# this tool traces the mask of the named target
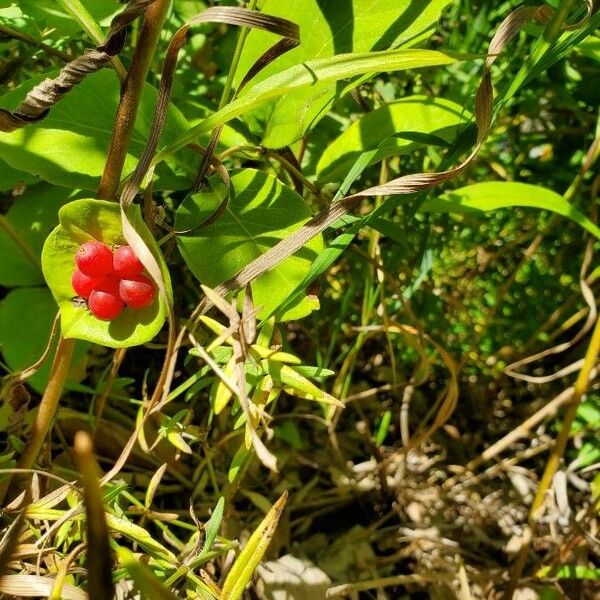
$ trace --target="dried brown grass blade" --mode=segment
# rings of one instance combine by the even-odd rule
[[[586,273],[593,256],[593,241],[588,241],[584,260],[580,272],[580,286],[583,297],[589,309],[585,323],[572,339],[519,360],[507,366],[503,371],[515,379],[537,384],[547,383],[563,377],[580,369],[584,360],[577,361],[547,376],[536,376],[520,373],[518,370],[547,356],[566,352],[581,340],[593,326],[597,317],[597,309],[594,294],[586,280]]]
[[[105,600],[114,597],[115,589],[112,580],[112,567],[113,559],[110,547],[108,530],[103,499],[97,475],[98,469],[93,453],[92,440],[89,434],[84,431],[79,431],[75,437],[74,444],[75,460],[81,475],[85,508],[86,512],[88,589],[90,600]]]
[[[47,597],[52,591],[54,584],[54,578],[28,574],[17,574],[15,575],[6,575],[0,579],[0,593],[5,594],[12,598],[29,597]],[[89,600],[88,595],[81,589],[69,584],[64,584],[62,588],[62,596],[63,600]]]

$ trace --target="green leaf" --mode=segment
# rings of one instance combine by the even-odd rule
[[[392,413],[388,410],[386,410],[383,415],[376,434],[375,437],[375,442],[377,446],[381,446],[385,440],[387,436],[391,422]]]
[[[119,517],[108,512],[106,515],[108,528],[125,536],[145,550],[151,557],[158,559],[163,559],[171,562],[171,564],[175,563],[176,559],[172,551],[164,546],[147,531],[142,527],[129,521],[128,519]]]
[[[163,585],[156,575],[145,565],[137,560],[132,552],[126,548],[119,547],[117,554],[122,567],[125,569],[133,581],[134,586],[144,600],[177,600],[177,597],[172,594]]]
[[[115,0],[53,0],[63,8],[64,12],[68,14],[78,23],[80,28],[85,31],[90,39],[97,44],[103,43],[104,39],[104,35],[98,22],[103,21],[107,26],[109,23],[109,17],[119,10],[120,6]]]
[[[80,33],[81,29],[80,25],[64,10],[57,6],[56,0],[18,0],[18,4],[23,13],[33,19],[40,30],[46,29],[53,30],[53,36],[58,37],[76,35]],[[116,12],[121,8],[118,0],[84,0],[83,3],[93,18],[97,21],[105,20]]]
[[[284,441],[291,447],[296,450],[302,450],[304,445],[299,428],[293,420],[286,420],[274,428],[275,438]]]
[[[252,577],[255,569],[262,559],[271,541],[287,500],[287,492],[285,492],[274,505],[251,536],[229,571],[224,583],[220,600],[237,600],[241,597],[246,586]]]
[[[43,243],[50,232],[58,223],[58,209],[74,195],[61,188],[42,184],[27,189],[24,194],[14,199],[12,206],[5,215],[0,215],[0,273],[0,284],[8,287],[40,285],[44,283],[40,259]]]
[[[600,229],[577,209],[566,201],[561,195],[540,186],[515,182],[485,182],[468,186],[448,192],[438,197],[424,202],[420,207],[420,211],[431,212],[449,212],[454,213],[483,212],[505,208],[516,207],[528,207],[552,211],[577,223],[600,240]]]
[[[410,153],[419,143],[449,143],[453,141],[460,126],[470,121],[472,115],[457,103],[440,98],[431,98],[424,96],[409,96],[364,115],[349,127],[325,149],[317,165],[317,179],[324,182],[341,181],[352,167],[362,152],[373,150],[377,150],[370,159],[369,164],[374,164],[390,156]]]
[[[201,554],[202,555],[206,555],[210,550],[219,532],[224,513],[225,501],[223,497],[220,497],[214,510],[210,518],[204,526],[205,535],[205,539]]]
[[[531,53],[520,69],[509,81],[503,90],[499,91],[495,104],[496,113],[504,108],[517,91],[549,69],[549,67],[567,55],[577,45],[600,27],[600,11],[596,11],[585,22],[583,26],[564,32],[554,43],[550,43],[543,34],[532,44]]]
[[[119,547],[117,551],[118,558],[121,565],[127,572],[133,581],[135,589],[140,593],[142,599],[147,600],[178,600],[161,582],[150,568],[137,560],[131,551],[123,547]]]
[[[268,78],[261,82],[246,88],[243,95],[209,117],[191,128],[158,154],[153,162],[158,163],[189,143],[196,141],[200,136],[266,102],[280,97],[295,90],[314,87],[319,84],[340,81],[357,75],[397,71],[452,64],[458,60],[455,56],[438,51],[419,49],[401,49],[387,51],[352,54],[343,54],[330,58],[313,60],[294,66]]]
[[[218,379],[214,386],[214,400],[212,399],[213,395],[211,391],[211,400],[213,405],[213,409],[216,415],[219,415],[225,408],[233,396],[233,392],[225,385],[221,379]],[[235,362],[235,358],[233,355],[223,370],[226,376],[230,379],[232,378],[234,372]]]
[[[443,9],[451,0],[394,0],[298,0],[294,2],[282,2],[278,0],[268,0],[262,7],[263,12],[292,20],[300,26],[302,44],[269,65],[256,79],[261,81],[287,68],[315,59],[328,58],[338,54],[358,53],[417,45],[431,35]],[[268,120],[262,144],[268,147],[280,147],[288,145],[299,139],[325,115],[339,93],[336,84],[331,82],[320,84],[288,94],[276,103]],[[249,34],[246,46],[238,72],[240,78],[273,42],[273,34],[253,29]]]
[[[12,371],[17,372],[32,365],[39,360],[46,348],[57,311],[57,307],[47,288],[21,288],[11,291],[0,303],[0,348],[5,362]],[[88,344],[76,344],[74,357],[68,379],[69,382],[80,382],[85,376],[85,367]],[[47,383],[51,366],[55,342],[45,362],[40,368],[28,381],[32,388],[42,393]]]
[[[13,190],[18,186],[24,184],[32,184],[37,182],[37,179],[33,176],[20,170],[14,169],[2,160],[0,160],[0,192]]]
[[[600,37],[596,35],[590,35],[579,43],[576,47],[577,51],[583,55],[593,59],[600,62]]]
[[[114,120],[120,96],[120,84],[114,72],[106,69],[89,76],[61,100],[42,121],[10,133],[0,134],[0,156],[13,168],[27,172],[51,183],[70,188],[96,190],[104,168],[106,156],[114,126]],[[151,85],[145,84],[143,91],[135,126],[124,168],[124,175],[131,174],[146,144],[153,116],[157,92]],[[189,185],[189,176],[171,160],[169,165],[161,165],[157,170],[156,189],[180,189]],[[30,78],[27,82],[0,98],[0,107],[14,109],[32,87],[46,77],[53,77],[56,72]],[[188,129],[189,124],[177,109],[171,105],[162,139],[167,144]]]
[[[353,240],[360,229],[361,221],[369,218],[369,214],[354,224],[350,230],[339,235],[322,250],[312,264],[304,279],[301,281],[291,293],[289,298],[282,306],[279,310],[286,310],[289,302],[291,304],[316,278],[324,273],[343,253]],[[338,200],[347,194],[353,183],[358,179],[377,151],[374,149],[361,153],[341,184],[333,200],[334,201]]]
[[[233,483],[237,477],[251,455],[252,451],[246,448],[245,443],[242,443],[236,452],[233,458],[228,471],[228,479],[229,483]]]
[[[581,579],[596,580],[600,579],[600,569],[586,566],[587,565],[573,565],[563,564],[558,567],[558,569],[554,569],[551,567],[544,567],[537,572],[536,576],[541,578],[551,576],[558,579]]]
[[[60,308],[62,333],[67,338],[76,338],[115,348],[139,345],[151,340],[160,330],[168,313],[168,308],[159,294],[151,306],[141,309],[125,308],[119,317],[110,322],[97,320],[85,307],[73,302],[74,293],[70,281],[74,268],[74,259],[77,248],[83,243],[95,238],[110,245],[119,245],[125,243],[122,233],[119,203],[91,199],[75,200],[62,207],[59,213],[59,225],[47,239],[42,252],[42,266],[44,275],[52,293]],[[132,205],[127,213],[130,221],[159,263],[168,293],[172,294],[169,274],[157,244],[144,223],[138,206]]]
[[[302,198],[271,175],[250,169],[235,172],[231,178],[231,195],[226,211],[214,223],[189,234],[178,236],[178,245],[186,263],[196,277],[211,288],[234,276],[240,269],[272,247],[311,216]],[[322,238],[318,236],[296,254],[284,261],[273,270],[262,275],[252,284],[253,299],[256,307],[262,306],[261,316],[277,307],[304,276],[313,260],[322,248]],[[177,210],[175,229],[186,230],[196,226],[213,213],[222,199],[222,192],[211,191],[187,197]]]
[[[266,361],[268,371],[276,385],[280,386],[286,390],[290,395],[310,400],[315,400],[337,406],[343,407],[342,403],[334,397],[319,388],[301,374],[293,367],[269,360]]]

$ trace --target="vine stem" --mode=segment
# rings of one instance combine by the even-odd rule
[[[147,74],[158,43],[163,24],[170,4],[170,0],[156,0],[147,10],[140,33],[130,69],[124,82],[119,106],[116,114],[113,133],[107,159],[97,195],[101,199],[115,200],[117,196],[122,172],[135,123],[138,108]]]

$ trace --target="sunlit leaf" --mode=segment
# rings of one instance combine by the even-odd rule
[[[434,212],[475,213],[514,207],[526,207],[552,211],[577,223],[600,240],[600,229],[576,208],[555,192],[541,186],[515,182],[484,182],[453,190],[433,199],[425,201],[420,207],[420,211]]]
[[[310,216],[309,210],[301,197],[274,177],[252,169],[235,172],[231,178],[231,196],[224,214],[214,223],[178,237],[178,244],[185,261],[195,276],[206,285],[213,287],[234,276],[240,269],[284,238]],[[284,261],[274,269],[260,276],[252,285],[254,305],[262,308],[261,316],[278,306],[305,275],[312,261],[322,247],[322,238],[318,236],[298,252]],[[190,229],[210,216],[221,201],[222,194],[206,192],[187,197],[177,211],[176,226],[178,230]]]
[[[409,96],[366,114],[352,124],[325,149],[317,165],[317,178],[322,181],[342,181],[362,152],[373,150],[378,150],[370,157],[369,164],[376,163],[389,156],[408,153],[420,144],[424,145],[449,143],[455,138],[459,128],[471,119],[471,113],[454,102],[440,98],[430,98],[423,96]]]
[[[224,583],[220,600],[237,600],[241,597],[246,586],[252,577],[255,570],[262,559],[271,541],[287,500],[287,491],[277,501],[251,536],[229,572]]]
[[[42,255],[42,266],[46,280],[61,312],[61,326],[63,335],[68,338],[76,338],[115,348],[142,344],[153,338],[162,327],[169,309],[159,293],[150,306],[140,309],[125,308],[119,317],[111,321],[101,321],[93,316],[85,306],[73,302],[74,294],[70,280],[75,267],[74,259],[77,248],[86,241],[96,239],[111,245],[119,245],[124,243],[121,226],[120,209],[118,203],[89,199],[73,201],[62,207],[59,213],[60,224],[47,238]],[[133,204],[129,210],[129,219],[145,242],[160,266],[162,275],[170,295],[171,289],[169,273],[159,248],[143,221],[139,207]]]
[[[106,162],[106,155],[113,132],[115,115],[120,95],[120,85],[115,73],[107,69],[90,75],[59,102],[44,120],[13,132],[0,134],[0,153],[3,160],[16,169],[25,171],[51,183],[72,189],[76,187],[96,191]],[[124,175],[131,174],[145,146],[153,116],[157,92],[150,84],[146,84],[143,90],[135,126],[124,167]],[[170,162],[156,169],[156,189],[178,189],[188,186],[193,169],[190,164]],[[20,86],[0,98],[0,107],[12,109],[24,98],[26,93],[44,78],[56,76],[56,71],[32,77]],[[170,106],[162,138],[164,143],[169,143],[189,128],[187,121],[175,107]]]
[[[256,79],[261,81],[285,69],[316,59],[328,58],[340,54],[357,53],[416,45],[431,35],[442,10],[451,0],[425,0],[418,2],[407,0],[339,0],[282,2],[278,0],[268,0],[262,7],[263,12],[290,19],[300,26],[302,41],[299,47],[289,52],[269,66]],[[300,138],[326,114],[340,90],[334,82],[317,84],[309,88],[289,93],[275,103],[268,118],[263,139],[264,146],[277,148],[288,145]],[[272,42],[272,35],[261,31],[251,31],[239,70],[240,77],[267,48]]]

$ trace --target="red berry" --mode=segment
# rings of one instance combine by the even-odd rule
[[[91,241],[83,244],[78,248],[75,259],[79,270],[90,277],[101,277],[110,273],[113,271],[113,259],[112,252],[106,244],[98,241]]]
[[[113,258],[113,265],[115,273],[122,278],[134,278],[142,272],[143,266],[134,253],[133,249],[128,245],[124,245],[116,248]]]
[[[132,279],[122,279],[119,286],[119,293],[121,300],[130,307],[135,308],[142,308],[148,306],[153,302],[155,295],[155,289],[151,280],[143,275],[140,275]]]
[[[100,291],[119,297],[119,287],[120,279],[113,274],[110,274],[98,279],[96,279],[94,290]]]
[[[77,268],[72,275],[71,282],[73,289],[77,295],[86,299],[88,298],[98,282],[98,280],[88,276],[79,270]]]
[[[90,295],[88,303],[88,306],[93,315],[98,319],[108,321],[112,320],[119,316],[123,309],[124,305],[120,298],[116,295],[105,292],[104,291],[94,290]]]

